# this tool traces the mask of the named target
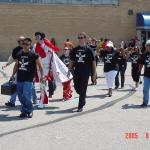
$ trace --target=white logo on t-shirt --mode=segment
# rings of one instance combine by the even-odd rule
[[[81,52],[77,53],[79,54],[76,54],[77,59],[78,58],[77,62],[81,62],[84,63],[85,62],[84,59],[86,57],[85,53],[83,56]]]
[[[149,56],[146,60],[147,65],[146,66],[147,68],[150,67],[150,58]]]
[[[136,64],[138,59],[138,57],[139,56],[135,55],[131,58],[132,60],[132,62]]]
[[[26,63],[24,59],[23,59],[20,61],[19,62],[20,65],[19,70],[22,70],[27,71],[27,66],[29,63],[27,60]]]
[[[112,57],[112,55],[107,55],[105,58],[106,62],[105,60],[106,63],[111,63]]]

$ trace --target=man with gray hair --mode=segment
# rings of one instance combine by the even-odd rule
[[[13,49],[11,54],[8,59],[7,63],[3,66],[2,65],[2,69],[4,69],[8,66],[12,64],[14,61],[15,63],[16,56],[21,50],[22,52],[23,40],[26,38],[24,36],[20,36],[17,40],[18,46]],[[10,102],[9,100],[6,104],[5,102],[5,105],[11,107],[15,107],[16,98],[17,96],[17,92],[15,92],[12,96],[11,94]]]

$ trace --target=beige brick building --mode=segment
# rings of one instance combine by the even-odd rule
[[[16,38],[20,35],[28,36],[34,39],[34,31],[42,31],[46,33],[48,38],[55,37],[57,40],[59,47],[62,47],[65,40],[68,37],[74,41],[75,44],[76,40],[76,36],[79,31],[83,31],[87,32],[91,36],[93,36],[98,38],[102,37],[106,38],[110,38],[117,44],[124,40],[128,40],[132,37],[136,35],[136,12],[150,12],[150,0],[120,0],[119,5],[85,6],[58,5],[46,5],[24,4],[0,4],[0,60],[6,59],[10,52],[11,52],[12,48],[16,46]],[[133,10],[133,15],[129,15],[128,12],[129,9]]]

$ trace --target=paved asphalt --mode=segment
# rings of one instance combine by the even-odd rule
[[[128,63],[126,74],[126,83],[124,89],[113,90],[113,97],[106,97],[107,88],[103,72],[103,65],[99,64],[97,69],[98,75],[98,84],[95,86],[88,86],[87,95],[87,104],[82,113],[77,113],[76,109],[78,102],[78,95],[73,91],[73,98],[71,101],[63,102],[61,101],[62,97],[62,86],[58,85],[53,97],[49,99],[49,104],[42,110],[38,110],[36,105],[33,118],[29,119],[19,119],[18,116],[20,114],[19,110],[20,104],[17,99],[16,108],[9,108],[4,105],[9,99],[10,96],[0,95],[0,150],[150,150],[150,107],[142,108],[139,106],[142,102],[142,84],[136,91],[132,89],[135,87],[130,74],[130,63]],[[13,65],[3,70],[1,68],[2,63],[0,63],[0,84],[1,84],[8,80],[11,74]],[[36,85],[37,92],[39,90],[38,85]]]

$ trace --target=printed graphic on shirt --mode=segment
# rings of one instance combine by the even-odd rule
[[[20,67],[19,65],[19,70],[22,70],[27,71],[28,65],[29,65],[28,56],[21,56],[21,60],[19,61]]]
[[[77,63],[78,62],[84,63],[85,62],[84,57],[85,59],[86,55],[81,53],[82,52],[78,52],[76,55],[77,59]]]
[[[146,67],[149,68],[150,66],[150,56],[147,56],[146,63]]]
[[[138,62],[139,57],[137,55],[133,55],[133,57],[131,57],[132,61],[132,63],[137,64]]]
[[[64,64],[68,65],[69,63],[69,58],[64,58],[63,60]]]
[[[111,63],[112,58],[112,54],[109,54],[105,56],[105,63]]]

